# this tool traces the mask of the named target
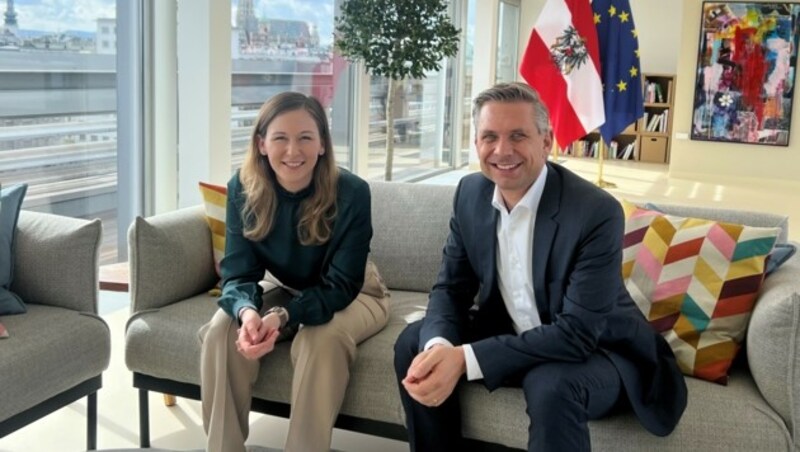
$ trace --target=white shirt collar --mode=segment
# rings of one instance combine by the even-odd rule
[[[522,206],[534,213],[537,211],[543,192],[548,171],[547,165],[545,164],[536,180],[529,188],[525,194],[515,206],[514,209],[520,206]],[[495,184],[492,202],[493,207],[502,212],[508,212],[508,210],[499,189]]]

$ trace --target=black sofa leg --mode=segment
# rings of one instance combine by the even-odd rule
[[[140,448],[150,448],[149,420],[148,391],[144,389],[139,389],[139,412],[140,434]]]
[[[87,396],[87,450],[95,450],[97,446],[97,392],[93,392]]]

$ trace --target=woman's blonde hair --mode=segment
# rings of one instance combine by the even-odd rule
[[[313,171],[312,181],[313,193],[302,201],[298,226],[298,235],[301,245],[322,245],[330,239],[333,221],[336,215],[336,205],[338,170],[335,161],[331,138],[326,115],[322,106],[315,98],[296,92],[284,92],[269,99],[262,106],[252,133],[248,151],[240,171],[240,180],[242,184],[245,203],[241,214],[244,226],[243,235],[250,240],[257,241],[263,240],[272,229],[277,206],[276,187],[277,181],[275,173],[269,163],[268,158],[259,152],[259,140],[265,138],[268,126],[278,116],[289,111],[306,110],[316,122],[320,138],[324,151],[319,157]]]

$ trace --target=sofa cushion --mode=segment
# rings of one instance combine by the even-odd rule
[[[108,326],[101,318],[93,314],[77,312],[69,309],[28,303],[28,312],[22,315],[6,317],[3,321],[13,333],[0,347],[0,362],[2,366],[0,379],[0,421],[36,405],[84,381],[99,375],[108,367],[110,359],[110,335]]]
[[[786,262],[795,254],[797,249],[795,245],[790,243],[783,243],[785,244],[778,243],[770,254],[770,256],[767,262],[766,276],[769,276],[777,270],[782,265]]]
[[[126,364],[129,370],[156,377],[199,385],[200,341],[197,330],[211,319],[217,308],[215,298],[203,294],[164,307],[135,313],[129,320],[126,329]],[[350,388],[360,388],[348,392],[341,409],[342,413],[399,424],[403,424],[402,409],[397,391],[387,392],[386,388],[396,388],[393,366],[393,345],[397,337],[408,323],[422,318],[427,300],[427,293],[393,291],[390,299],[391,313],[387,326],[382,330],[359,345],[357,359],[351,369]],[[273,351],[261,360],[261,369],[253,391],[254,397],[288,403],[291,391],[292,369],[290,355],[290,342],[278,343]],[[182,348],[173,346],[182,343]]]
[[[778,236],[777,243],[788,243],[788,216],[763,212],[729,209],[717,207],[705,207],[681,205],[664,203],[657,204],[647,204],[658,208],[652,210],[658,210],[666,214],[685,217],[702,218],[722,222],[739,224],[756,227],[773,227],[780,228],[780,232]]]
[[[213,253],[214,263],[217,274],[220,275],[220,263],[224,255],[225,249],[226,219],[227,187],[203,182],[199,182],[199,187],[203,198],[206,217],[211,233],[211,237]]]
[[[745,224],[750,226],[765,227],[777,227],[782,228],[778,240],[767,261],[766,278],[774,272],[796,252],[795,244],[786,243],[788,231],[788,217],[773,214],[722,209],[691,208],[689,207],[668,205],[664,207],[651,203],[646,203],[643,208],[673,215],[691,216],[713,220]],[[688,214],[676,213],[686,211],[690,209]],[[705,214],[710,216],[701,216]]]
[[[0,189],[0,315],[7,315],[18,314],[26,312],[25,305],[20,297],[10,290],[14,275],[14,238],[21,207],[27,188],[27,184],[18,184]]]
[[[426,292],[430,291],[437,277],[442,258],[442,250],[449,231],[449,222],[455,187],[448,186],[390,182],[370,182],[372,194],[373,227],[374,235],[371,244],[371,258],[377,265],[390,289]]]
[[[727,380],[727,372],[744,337],[748,321],[764,277],[766,260],[780,232],[780,228],[759,228],[701,219],[680,217],[642,208],[623,201],[626,217],[622,271],[629,293],[650,322],[668,340],[683,373],[724,384]]]
[[[621,452],[662,451],[678,452],[691,450],[698,451],[718,451],[725,450],[748,451],[786,451],[795,450],[787,425],[775,413],[759,392],[751,377],[745,370],[737,368],[731,371],[727,387],[694,378],[686,378],[688,393],[687,406],[680,421],[673,432],[665,437],[655,437],[642,427],[630,411],[615,414],[600,420],[591,421],[589,425],[593,450]]]

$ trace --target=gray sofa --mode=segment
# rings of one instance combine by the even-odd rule
[[[800,260],[795,256],[767,279],[750,322],[745,359],[736,365],[727,387],[688,377],[688,408],[673,434],[662,439],[646,432],[632,414],[621,414],[589,424],[595,451],[687,450],[799,450],[800,390],[800,334]],[[199,344],[196,332],[216,310],[215,300],[206,293],[217,281],[213,266],[209,231],[200,206],[148,218],[137,218],[129,231],[132,303],[126,334],[126,364],[134,374],[134,386],[140,389],[141,445],[149,446],[147,391],[165,392],[198,399]],[[340,427],[405,440],[402,411],[392,365],[394,340],[409,322],[422,317],[441,258],[441,250],[446,236],[454,187],[395,183],[372,183],[374,236],[371,255],[391,291],[392,314],[385,330],[361,344],[338,422]],[[463,432],[479,446],[492,449],[525,449],[528,421],[520,388],[502,388],[491,394],[479,383],[468,383],[460,392],[465,410]],[[289,344],[282,344],[266,357],[254,390],[254,410],[287,416],[290,387]],[[784,231],[779,241],[786,241],[787,218],[774,215],[721,210],[661,206],[670,213],[741,222],[756,226],[781,226]]]
[[[27,313],[1,317],[11,336],[0,341],[0,432],[0,438],[62,407],[87,396],[87,449],[96,449],[97,392],[102,386],[102,372],[108,367],[110,358],[110,337],[108,325],[98,315],[98,262],[101,233],[100,220],[88,221],[41,213],[21,211],[17,227],[14,256],[15,277],[11,289],[26,303]],[[79,449],[78,445],[64,444],[64,448]]]

